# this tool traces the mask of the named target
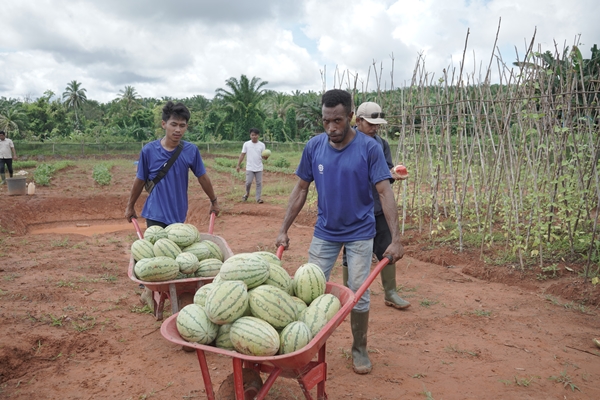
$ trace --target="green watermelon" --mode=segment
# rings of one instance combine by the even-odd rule
[[[183,253],[179,253],[175,259],[179,265],[179,269],[181,273],[186,274],[194,274],[197,270],[199,268],[200,264],[197,258],[194,254],[186,252],[181,252]]]
[[[210,320],[219,325],[231,323],[242,316],[248,307],[248,294],[246,286],[242,281],[224,281],[219,283],[208,293],[205,305],[206,311]]]
[[[279,354],[287,354],[301,349],[311,341],[313,337],[309,327],[305,323],[298,321],[294,321],[287,325],[280,333],[280,343]]]
[[[176,243],[171,240],[167,238],[161,238],[154,243],[153,248],[155,256],[164,256],[169,257],[175,260],[177,256],[182,252],[180,248]]]
[[[263,319],[277,329],[281,329],[297,319],[297,307],[291,296],[286,292],[279,288],[269,285],[261,285],[250,291],[248,299],[251,311],[253,316]]]
[[[144,258],[151,258],[155,256],[153,248],[153,243],[148,240],[144,239],[138,239],[132,243],[131,248],[131,252],[133,256],[134,260],[138,261]]]
[[[312,263],[306,263],[299,267],[294,274],[293,287],[295,295],[304,301],[308,306],[317,297],[325,293],[326,280],[325,276],[320,267]]]
[[[223,280],[239,280],[244,281],[249,289],[259,286],[267,280],[269,276],[269,263],[259,256],[249,253],[239,253],[227,259],[221,267],[219,274]]]
[[[218,333],[218,325],[217,325],[210,321],[204,308],[196,304],[189,304],[181,309],[176,318],[176,326],[179,333],[183,339],[190,342],[194,342],[202,344],[209,344],[214,341]]]
[[[172,280],[176,278],[179,273],[179,264],[172,258],[161,256],[156,257],[141,259],[134,266],[134,272],[137,278],[143,281],[150,282],[156,282]]]
[[[273,356],[278,352],[280,345],[280,340],[278,332],[267,322],[258,318],[249,316],[238,318],[232,325],[230,331],[230,339],[236,351],[246,355],[263,356]]]

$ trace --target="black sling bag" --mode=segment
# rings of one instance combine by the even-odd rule
[[[145,190],[150,194],[153,189],[158,182],[165,176],[178,157],[181,152],[183,148],[183,143],[180,142],[175,151],[171,157],[163,166],[152,180],[147,180],[144,186]]]

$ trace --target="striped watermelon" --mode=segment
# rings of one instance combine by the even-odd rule
[[[165,232],[166,233],[168,234],[172,229],[176,229],[180,228],[185,224],[183,223],[173,223],[164,228]]]
[[[267,280],[269,276],[269,263],[260,257],[251,253],[239,253],[227,259],[221,267],[219,274],[224,280],[240,280],[244,281],[249,289],[259,286]]]
[[[312,333],[313,337],[317,335],[320,330],[325,326],[328,321],[324,311],[320,308],[310,306],[303,311],[302,311],[297,321],[304,322],[308,326]]]
[[[263,319],[277,329],[283,329],[290,323],[296,320],[297,316],[297,307],[290,295],[281,289],[270,285],[262,285],[250,291],[248,299],[251,311],[253,316]]]
[[[304,301],[308,306],[317,297],[325,293],[326,280],[325,276],[320,267],[312,263],[306,263],[299,267],[294,274],[293,287],[295,295]]]
[[[293,321],[284,328],[280,334],[280,343],[279,354],[284,354],[291,353],[300,349],[307,345],[311,341],[313,336],[309,328],[305,323],[298,321]]]
[[[300,313],[309,306],[301,299],[295,296],[292,296],[292,300],[296,303],[297,309],[297,316],[300,316]]]
[[[135,260],[137,261],[144,258],[151,258],[155,256],[153,249],[153,243],[148,240],[142,239],[138,239],[132,243],[131,248],[131,252]]]
[[[192,244],[197,241],[198,237],[197,230],[191,228],[190,224],[181,224],[172,228],[167,231],[167,237],[174,242],[181,248],[183,248]]]
[[[276,254],[266,251],[257,251],[257,252],[252,253],[258,255],[265,259],[267,262],[275,264],[281,266],[281,261],[277,256]]]
[[[195,237],[194,242],[200,242],[200,233],[198,229],[195,225],[186,223],[187,224],[183,224],[187,227],[194,233]]]
[[[182,251],[185,252],[189,252],[193,254],[197,257],[199,261],[202,261],[206,259],[211,258],[211,253],[208,247],[202,242],[196,242],[192,244],[183,248]]]
[[[195,277],[212,277],[216,276],[219,272],[223,262],[217,259],[209,258],[210,259],[205,259],[199,262],[199,266],[195,273]]]
[[[231,341],[230,336],[230,332],[232,324],[226,324],[224,325],[220,325],[217,337],[215,341],[215,346],[219,348],[230,350],[234,350],[234,347]]]
[[[287,271],[282,267],[274,263],[270,263],[269,268],[269,278],[263,283],[277,287],[283,290],[290,295],[293,295],[293,291],[292,282],[291,278]]]
[[[278,352],[280,344],[279,333],[268,323],[258,318],[249,316],[240,318],[233,323],[230,330],[230,339],[236,351],[246,355],[263,356],[273,356]]]
[[[157,240],[154,244],[153,248],[155,256],[164,256],[172,258],[173,260],[182,252],[180,248],[176,243],[169,239],[165,238],[162,238]]]
[[[248,307],[248,294],[246,286],[242,281],[226,281],[218,283],[208,294],[205,305],[206,311],[211,321],[219,325],[231,323],[242,316]]]
[[[179,333],[183,339],[190,342],[194,342],[202,344],[209,344],[214,341],[218,333],[218,325],[217,325],[210,321],[204,308],[196,304],[189,304],[181,309],[176,318],[176,326]]]
[[[156,225],[154,225],[147,228],[144,233],[144,239],[149,240],[153,245],[158,239],[163,238],[167,238],[167,232],[165,232],[164,228],[160,226]]]
[[[199,268],[200,264],[196,256],[192,253],[187,252],[179,253],[175,259],[178,263],[180,272],[184,274],[194,274],[197,270]]]
[[[210,283],[204,285],[197,289],[193,299],[193,303],[201,306],[204,307],[206,303],[206,299],[208,295],[208,293],[216,286],[214,283]]]
[[[339,311],[341,307],[341,303],[339,299],[335,295],[331,294],[323,294],[315,299],[310,305],[310,307],[314,307],[319,308],[323,310],[326,316],[326,320],[328,321]]]
[[[210,240],[204,240],[200,243],[203,243],[208,249],[210,253],[210,256],[206,258],[215,258],[221,260],[219,261],[224,261],[224,256],[223,252],[219,246],[214,242]]]
[[[216,284],[224,281],[220,275],[220,273],[216,275],[213,279],[212,283]]]
[[[138,279],[148,282],[157,282],[175,279],[179,273],[179,264],[172,258],[161,256],[156,257],[141,259],[134,265],[134,272]]]
[[[192,275],[184,274],[180,272],[179,272],[177,276],[174,278],[175,280],[184,279],[192,278],[194,277],[192,273]]]

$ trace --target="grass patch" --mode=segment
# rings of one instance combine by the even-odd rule
[[[572,378],[567,374],[566,370],[563,370],[559,376],[551,376],[547,379],[560,383],[562,383],[564,388],[570,387],[570,389],[574,392],[575,390],[582,391],[572,382]]]
[[[420,301],[420,305],[423,307],[427,308],[431,306],[439,303],[440,302],[436,300],[424,299]]]

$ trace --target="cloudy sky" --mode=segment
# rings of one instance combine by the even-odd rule
[[[187,97],[200,94],[212,99],[217,88],[224,87],[226,79],[243,74],[270,82],[265,88],[281,92],[308,91],[345,87],[358,76],[357,87],[372,89],[376,86],[372,65],[375,61],[382,88],[408,86],[419,56],[423,58],[426,72],[437,79],[445,67],[450,71],[459,69],[468,32],[465,72],[477,80],[483,78],[493,53],[508,66],[523,55],[535,32],[535,49],[555,51],[578,42],[585,59],[589,58],[591,45],[600,42],[600,0],[245,0],[178,0],[0,0],[0,97],[36,99],[49,89],[60,96],[68,82],[76,79],[86,89],[88,98],[104,102],[112,101],[126,85],[132,85],[142,97]],[[500,18],[501,22],[496,53],[493,48]],[[493,59],[493,71],[497,79],[497,59]]]

